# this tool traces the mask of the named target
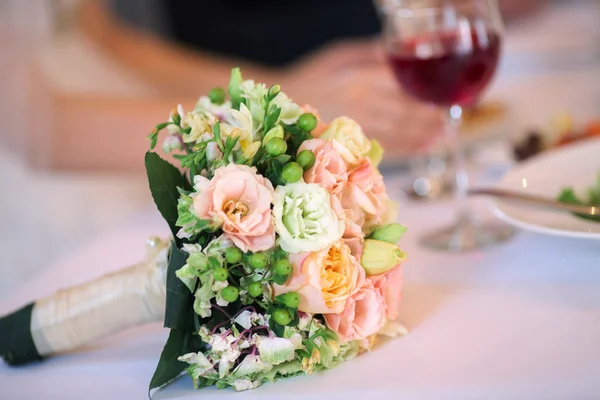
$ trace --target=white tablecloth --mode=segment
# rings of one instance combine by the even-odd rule
[[[504,245],[465,255],[428,252],[417,245],[419,235],[451,220],[451,208],[448,203],[407,205],[400,211],[400,220],[410,227],[402,243],[410,258],[406,265],[405,296],[400,318],[410,329],[409,336],[389,342],[377,349],[331,371],[269,384],[244,394],[208,389],[194,391],[187,377],[159,393],[158,398],[273,399],[323,398],[328,399],[600,399],[600,244],[522,233]],[[142,184],[131,188],[125,179],[116,187],[104,179],[90,185],[88,178],[37,176],[8,168],[5,157],[0,157],[3,184],[21,189],[0,194],[0,250],[10,266],[1,268],[0,316],[33,299],[137,261],[143,255],[145,237],[166,231],[156,211],[133,212],[147,206]],[[597,116],[600,93],[600,64],[597,57],[598,14],[593,2],[583,6],[570,3],[549,8],[538,20],[525,21],[511,30],[506,41],[508,52],[492,94],[510,99],[515,119],[515,129],[546,122],[548,117],[561,109],[570,109],[578,118]],[[0,362],[0,399],[143,399],[167,334],[158,324],[134,329],[101,341],[79,351],[25,367],[10,368]],[[578,62],[547,62],[556,47],[579,55]],[[534,38],[539,26],[551,27],[543,31],[545,42]],[[34,193],[52,193],[52,187],[61,192],[42,199]],[[540,43],[558,43],[547,51]],[[564,40],[565,31],[572,40]]]
[[[401,243],[411,257],[406,268],[405,296],[400,319],[410,328],[409,336],[386,343],[376,350],[328,372],[287,380],[239,395],[229,390],[218,392],[209,388],[198,393],[191,388],[191,381],[186,377],[160,393],[157,398],[183,398],[195,396],[223,399],[235,398],[254,399],[306,398],[357,399],[361,398],[476,399],[588,399],[600,397],[600,282],[600,244],[521,233],[508,243],[488,250],[465,255],[426,252],[415,243],[420,234],[449,220],[451,213],[447,204],[407,207],[400,214],[410,229]],[[143,399],[167,333],[158,324],[131,330],[99,342],[75,353],[56,357],[38,364],[16,368],[0,365],[0,399]],[[157,214],[141,214],[131,225],[99,238],[42,273],[0,304],[0,311],[6,311],[33,297],[50,293],[59,287],[79,282],[137,260],[142,254],[146,236],[166,231]]]

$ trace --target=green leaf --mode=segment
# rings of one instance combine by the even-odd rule
[[[171,329],[169,336],[161,354],[159,361],[150,383],[149,388],[149,393],[154,389],[162,387],[173,381],[187,368],[188,364],[180,361],[176,358],[186,353],[184,347],[186,336],[190,334],[186,330],[180,329]]]
[[[278,274],[274,274],[276,275],[273,275],[273,280],[276,284],[281,285],[285,284],[287,281],[289,277],[290,276],[283,276]]]
[[[187,287],[176,275],[177,271],[186,264],[187,254],[181,251],[173,241],[171,248],[169,263],[167,269],[166,292],[166,302],[164,326],[171,328],[181,328],[187,326],[193,317],[193,306],[194,296]]]
[[[240,85],[243,81],[240,69],[238,68],[233,68],[231,74],[230,82],[228,88],[228,92],[231,102],[233,108],[239,111],[240,104],[243,100],[242,96],[242,92],[240,88]]]
[[[161,354],[159,361],[149,386],[149,393],[154,389],[163,387],[170,383],[180,376],[188,367],[187,363],[179,361],[178,357],[191,352],[197,352],[205,350],[206,346],[197,335],[193,335],[193,325],[182,329],[171,329],[169,336]]]
[[[178,217],[177,206],[179,195],[177,188],[189,188],[191,186],[177,168],[172,165],[153,152],[147,152],[145,158],[145,164],[150,190],[155,203],[159,211],[168,224],[175,238],[178,231],[176,224]]]

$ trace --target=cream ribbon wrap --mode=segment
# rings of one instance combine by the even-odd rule
[[[170,241],[153,237],[146,240],[147,254],[142,262],[124,269],[101,277],[88,283],[62,290],[49,297],[36,301],[31,317],[31,332],[34,343],[40,355],[45,356],[71,350],[100,338],[128,328],[164,319],[166,294],[166,274],[168,262]]]

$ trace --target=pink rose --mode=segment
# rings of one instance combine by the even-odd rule
[[[274,285],[274,293],[278,295],[292,291],[298,292],[300,299],[300,304],[298,309],[303,312],[316,314],[339,313],[343,311],[348,299],[358,291],[365,281],[365,272],[355,257],[351,255],[350,248],[341,241],[321,251],[309,253],[292,253],[287,257],[293,267],[292,275],[284,285]]]
[[[262,251],[272,248],[275,243],[275,229],[272,221],[271,210],[273,187],[269,180],[257,174],[255,168],[242,165],[230,164],[216,170],[212,181],[197,175],[195,182],[195,187],[198,193],[194,198],[194,211],[200,218],[213,220],[219,222],[226,237],[232,240],[235,245],[243,251]]]
[[[402,267],[399,265],[384,273],[379,275],[370,276],[369,279],[373,281],[375,287],[382,292],[387,308],[387,318],[394,321],[398,316],[398,310],[399,310],[402,298],[403,276]]]
[[[354,295],[348,299],[345,309],[341,313],[324,315],[328,327],[337,333],[341,343],[345,343],[352,340],[367,341],[367,338],[378,332],[384,325],[386,321],[386,306],[384,298],[380,290],[374,287],[370,280],[366,280],[366,284]]]
[[[389,199],[386,192],[386,188],[382,177],[378,170],[373,166],[369,158],[363,158],[360,162],[358,166],[349,172],[348,181],[340,195],[342,206],[346,212],[346,231],[355,233],[359,227],[365,232],[369,232],[373,227],[379,223],[386,214],[388,210]]]
[[[337,194],[343,189],[344,185],[347,181],[348,177],[347,167],[345,162],[341,156],[329,142],[319,139],[313,139],[303,142],[298,151],[308,150],[314,153],[315,157],[315,164],[311,168],[304,172],[304,178],[305,182],[318,184],[333,194]]]

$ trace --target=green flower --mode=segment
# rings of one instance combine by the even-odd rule
[[[405,226],[395,223],[390,224],[378,227],[373,231],[369,237],[371,239],[382,241],[394,244],[396,244],[407,230]]]
[[[361,264],[365,270],[367,275],[377,275],[385,272],[399,264],[400,262],[405,260],[406,255],[395,245],[387,242],[371,239],[366,239],[364,245],[363,252],[361,258]]]

